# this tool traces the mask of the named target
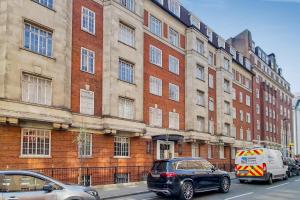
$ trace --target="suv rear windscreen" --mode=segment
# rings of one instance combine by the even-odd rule
[[[168,171],[169,162],[165,161],[157,161],[155,162],[154,163],[152,169],[154,171],[160,172],[164,172]]]

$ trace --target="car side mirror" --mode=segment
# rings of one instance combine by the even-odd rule
[[[48,193],[52,192],[54,189],[53,185],[51,184],[47,184],[43,186],[43,191],[47,192]]]

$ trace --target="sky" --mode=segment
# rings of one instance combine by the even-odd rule
[[[249,29],[252,34],[252,38],[255,42],[256,46],[260,46],[267,54],[275,53],[278,65],[283,69],[283,76],[291,85],[291,89],[293,93],[300,92],[300,0],[180,0],[183,6],[189,10],[218,34],[225,39],[235,36],[244,30]]]

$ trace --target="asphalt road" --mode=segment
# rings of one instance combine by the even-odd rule
[[[195,200],[199,199],[204,200],[300,200],[300,176],[298,177],[293,177],[286,181],[281,181],[275,182],[272,186],[265,183],[250,183],[240,184],[237,180],[233,180],[232,183],[231,188],[229,193],[225,194],[220,193],[216,192],[208,192],[204,193],[196,194],[194,198]],[[119,198],[117,199],[130,200],[173,200],[169,198],[162,198],[158,197],[153,193],[147,193],[145,194],[125,197],[123,198]]]

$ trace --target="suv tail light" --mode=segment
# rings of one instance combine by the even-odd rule
[[[266,163],[263,163],[263,168],[264,174],[267,170],[267,168]]]
[[[165,172],[167,173],[162,173],[161,172],[160,177],[166,178],[175,177],[176,175],[176,173],[172,172]]]

